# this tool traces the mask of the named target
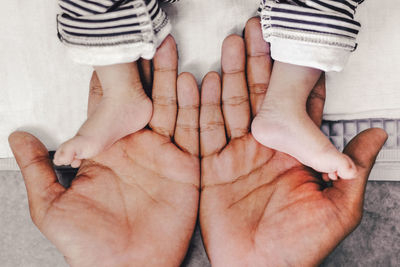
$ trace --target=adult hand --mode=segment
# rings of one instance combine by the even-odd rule
[[[354,160],[358,169],[357,180],[338,180],[329,185],[323,181],[322,175],[304,166],[288,155],[264,147],[256,142],[249,131],[251,115],[256,113],[267,89],[272,66],[268,45],[263,40],[258,19],[254,18],[247,23],[245,33],[245,42],[239,36],[230,36],[224,42],[222,52],[222,94],[219,74],[211,73],[204,78],[202,87],[200,121],[201,166],[202,170],[201,179],[200,224],[208,256],[214,266],[309,266],[319,264],[357,225],[362,217],[363,196],[367,179],[377,154],[387,137],[384,131],[379,129],[370,129],[360,134],[351,141],[344,152]],[[308,112],[315,123],[320,126],[325,96],[324,78],[322,77],[311,94],[308,103]],[[248,53],[246,62],[245,49]]]
[[[28,133],[16,132],[9,137],[9,142],[23,174],[28,195],[31,217],[38,228],[60,251],[71,266],[178,266],[185,256],[196,222],[199,195],[198,122],[198,90],[194,78],[189,74],[181,74],[177,79],[177,56],[176,45],[172,37],[168,37],[159,49],[153,61],[154,67],[153,92],[154,112],[149,129],[144,129],[117,142],[112,147],[95,158],[84,161],[70,187],[66,189],[58,183],[46,149],[41,142]],[[102,96],[100,84],[95,74],[92,78],[88,113],[92,112]],[[150,65],[146,62],[139,67],[149,82]],[[138,67],[133,68],[138,77],[137,86],[141,86]]]

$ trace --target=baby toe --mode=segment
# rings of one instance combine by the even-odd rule
[[[356,166],[351,158],[344,154],[341,155],[343,155],[342,158],[341,163],[338,169],[338,172],[337,172],[340,178],[345,179],[352,179],[356,178],[357,171],[357,167]]]
[[[83,161],[79,159],[75,159],[70,163],[72,164],[70,164],[72,168],[79,168],[82,162]]]
[[[63,144],[57,151],[54,157],[53,163],[58,166],[64,165],[68,165],[73,161],[74,153],[74,152],[70,150],[68,146]]]

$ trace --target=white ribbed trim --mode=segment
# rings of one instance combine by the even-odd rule
[[[0,161],[0,171],[18,171],[20,170],[16,161],[15,158],[1,158]]]
[[[94,65],[99,66],[106,65],[110,65],[120,63],[126,63],[135,61],[142,57],[146,59],[150,59],[154,56],[156,49],[155,44],[145,43],[134,43],[130,45],[121,46],[123,45],[108,47],[93,47],[73,46],[69,46],[67,50],[68,54],[72,60],[76,62],[76,63]]]
[[[161,29],[156,35],[155,33],[155,44],[157,48],[161,45],[165,38],[171,33],[172,29],[172,27],[170,21],[168,21],[168,23],[164,26]]]
[[[400,181],[400,162],[398,162],[394,161],[389,163],[383,162],[376,162],[376,163],[371,171],[368,181]]]
[[[133,62],[141,58],[148,59],[148,60],[152,59],[158,47],[169,34],[171,31],[171,25],[169,21],[154,37],[154,43],[147,43],[141,42],[123,45],[103,47],[68,46],[67,52],[71,59],[76,62],[82,64],[86,64],[98,66],[109,65],[120,63],[126,63]]]
[[[271,45],[271,57],[275,60],[291,64],[310,67],[323,70],[324,71],[340,71],[343,69],[347,62],[351,52],[343,49],[315,44],[306,43],[270,36],[268,39]]]

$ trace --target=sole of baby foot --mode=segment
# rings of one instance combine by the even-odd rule
[[[76,136],[65,142],[58,148],[54,157],[54,164],[59,166],[62,165],[70,165],[75,168],[80,166],[82,160],[94,157],[109,147],[118,140],[126,136],[142,129],[147,125],[151,118],[152,114],[152,104],[149,98],[145,97],[139,101],[136,98],[130,99],[126,97],[123,99],[103,99],[98,105],[96,109],[81,127]]]
[[[344,179],[352,179],[356,177],[357,169],[352,160],[346,155],[338,151],[329,140],[312,121],[305,112],[301,115],[283,112],[275,110],[261,111],[252,122],[251,129],[253,137],[261,144],[272,149],[283,152],[292,156],[305,165],[310,167],[319,172],[328,173],[328,177],[334,181],[338,177]]]

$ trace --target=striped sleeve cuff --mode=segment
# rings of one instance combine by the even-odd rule
[[[112,0],[58,0],[62,13],[57,16],[58,34],[59,39],[64,43],[71,58],[78,63],[97,65],[107,65],[130,62],[134,61],[141,57],[147,59],[151,59],[154,55],[157,48],[170,32],[171,28],[169,21],[165,13],[159,6],[157,0],[122,0],[118,1]],[[172,2],[175,0],[165,0],[165,2]]]
[[[342,70],[346,63],[351,52],[355,50],[357,46],[356,39],[361,26],[359,22],[355,21],[354,17],[356,9],[361,0],[261,0],[259,11],[264,39],[271,44],[271,55],[273,59],[287,63],[306,66],[320,69],[324,71],[338,71]]]

